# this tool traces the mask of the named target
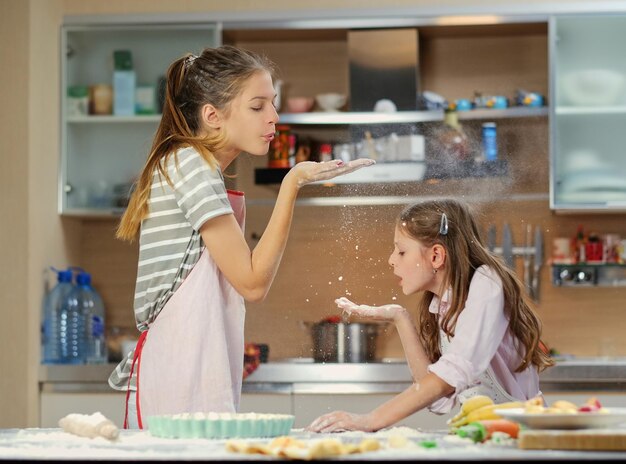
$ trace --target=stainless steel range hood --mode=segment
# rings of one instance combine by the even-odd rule
[[[413,111],[417,109],[417,104],[419,88],[419,53],[418,30],[414,28],[401,29],[353,30],[348,32],[348,45],[350,88],[350,111],[372,111],[377,101],[384,99],[390,99],[399,111]]]

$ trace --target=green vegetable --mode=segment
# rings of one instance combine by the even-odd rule
[[[419,443],[419,445],[423,447],[424,448],[436,448],[437,446],[437,445],[436,441],[433,441],[427,440]]]

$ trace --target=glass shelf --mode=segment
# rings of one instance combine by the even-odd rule
[[[555,108],[555,114],[560,115],[587,115],[610,114],[626,114],[626,106],[560,106]]]
[[[433,110],[431,111],[400,111],[392,113],[360,112],[322,112],[300,113],[282,113],[279,120],[280,124],[308,125],[336,125],[399,124],[443,121],[444,115],[443,110]],[[457,112],[460,120],[513,118],[532,117],[546,117],[548,113],[548,107],[533,108],[529,107],[513,107],[504,109],[477,109]]]
[[[161,119],[161,114],[156,114],[152,115],[143,115],[125,116],[103,115],[74,116],[66,118],[68,123],[78,124],[101,123],[158,123]]]

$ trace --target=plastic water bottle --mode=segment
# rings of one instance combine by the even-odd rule
[[[52,268],[57,274],[57,283],[45,296],[43,302],[43,311],[41,337],[42,353],[41,361],[45,364],[57,364],[62,362],[61,357],[61,307],[66,301],[69,294],[73,290],[72,279],[72,272],[70,269],[64,270],[59,270]]]
[[[73,293],[79,306],[81,307],[85,323],[84,327],[85,353],[85,362],[89,364],[101,364],[106,363],[108,359],[105,332],[105,309],[101,297],[91,284],[91,275],[86,272],[79,272],[76,277],[76,286]]]
[[[84,317],[82,290],[75,286],[69,293],[60,306],[59,317],[60,363],[65,364],[82,364],[86,362],[85,316]]]
[[[498,157],[497,136],[497,128],[495,122],[487,122],[482,124],[482,143],[484,161],[491,162],[497,161]]]

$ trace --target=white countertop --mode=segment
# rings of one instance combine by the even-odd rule
[[[273,458],[252,454],[231,453],[225,449],[226,440],[206,439],[171,439],[152,437],[148,431],[134,431],[122,430],[117,440],[109,441],[103,438],[92,439],[71,435],[58,429],[0,429],[0,460],[87,460],[178,461],[182,460],[193,461],[265,460]],[[626,460],[626,452],[561,451],[545,450],[521,450],[516,448],[514,442],[499,445],[491,444],[475,444],[444,433],[423,432],[405,427],[397,427],[373,433],[351,432],[336,434],[312,434],[299,429],[292,430],[290,436],[299,440],[318,440],[330,438],[338,439],[345,443],[359,443],[365,438],[376,438],[383,448],[373,452],[342,456],[335,459],[346,460],[370,460],[375,461],[426,460],[489,461],[516,460],[587,460],[594,461],[611,459]],[[388,446],[389,436],[402,436],[407,438],[407,447],[393,448]],[[418,444],[424,441],[436,442],[435,448],[425,448]],[[269,443],[269,439],[247,439],[247,441]]]

